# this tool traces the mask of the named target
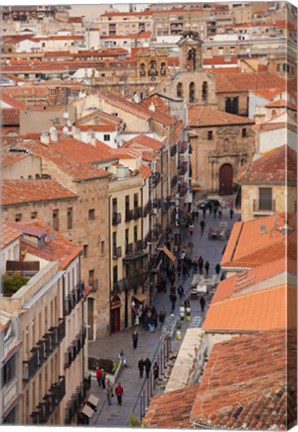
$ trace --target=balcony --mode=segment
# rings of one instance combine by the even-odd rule
[[[113,225],[119,225],[117,224],[121,223],[121,213],[115,213],[117,212],[113,213],[112,222]]]
[[[182,141],[184,142],[179,143],[179,154],[181,154],[185,153],[188,148],[189,143],[186,141]]]
[[[171,182],[171,188],[174,188],[177,184],[178,180],[178,176],[176,175],[172,177]]]
[[[137,288],[139,286],[145,283],[145,282],[148,277],[149,273],[146,268],[145,272],[144,270],[139,273],[140,274],[134,275],[127,275],[125,279],[124,280],[124,286],[126,290],[131,289]]]
[[[121,257],[122,255],[122,251],[121,247],[114,247],[113,250],[113,259],[117,259]]]
[[[156,187],[160,181],[161,177],[160,173],[159,172],[156,172],[152,173],[149,179],[149,186],[151,189]]]
[[[144,243],[143,240],[138,240],[135,244],[135,252],[137,252],[142,251],[144,247]]]
[[[176,144],[172,146],[170,152],[170,153],[172,157],[176,155],[177,151],[177,145]]]
[[[120,293],[123,289],[123,281],[121,280],[119,281],[113,281],[113,293],[116,294]]]
[[[37,410],[31,413],[30,417],[32,418],[32,424],[45,424],[64,397],[66,392],[65,389],[65,376],[59,376],[59,381],[55,383],[50,387],[49,392],[43,398],[43,402],[39,403],[36,408]]]
[[[126,210],[125,215],[125,221],[128,222],[132,220],[134,216],[133,210]]]
[[[65,353],[64,368],[64,370],[70,367],[73,362],[76,358],[77,356],[83,348],[85,344],[86,338],[86,329],[83,325],[80,331],[67,349]]]
[[[259,200],[255,199],[254,201],[253,199],[253,211],[254,213],[265,214],[271,214],[275,212],[275,200],[269,200],[271,199],[265,200]]]
[[[187,172],[188,170],[188,165],[187,161],[185,161],[181,163],[179,169],[179,174],[180,176],[184,176]]]
[[[66,409],[65,424],[71,424],[72,419],[77,413],[80,407],[84,401],[86,397],[88,390],[90,390],[91,386],[91,375],[89,375],[85,378],[84,378],[80,385],[76,388],[76,392],[74,393],[72,397],[67,403]]]
[[[71,312],[84,296],[84,282],[80,281],[73,289],[69,294],[64,300],[64,316],[68,316]]]
[[[59,318],[60,324],[56,327],[51,327],[41,340],[37,342],[36,346],[31,349],[32,354],[29,360],[23,362],[23,380],[28,381],[34,376],[37,371],[61,342],[65,336],[65,323],[64,318]]]
[[[129,255],[133,253],[133,243],[128,243],[130,244],[127,244],[125,252],[127,256],[128,255]]]
[[[146,205],[144,207],[143,216],[145,217],[150,213],[152,205],[150,201],[148,201]]]
[[[134,213],[133,217],[136,221],[137,219],[142,217],[142,207],[138,207],[134,209]]]

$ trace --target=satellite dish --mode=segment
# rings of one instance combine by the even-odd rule
[[[68,127],[65,126],[62,131],[64,135],[65,134],[68,134],[69,131]]]

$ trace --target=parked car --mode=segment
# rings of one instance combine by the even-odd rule
[[[221,205],[219,201],[215,199],[205,199],[205,200],[198,204],[198,209],[213,209],[215,207],[220,207]]]

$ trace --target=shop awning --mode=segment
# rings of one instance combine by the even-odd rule
[[[91,418],[94,414],[95,411],[88,405],[86,404],[81,411],[81,412],[89,418]]]
[[[162,250],[168,257],[172,262],[175,262],[176,260],[176,258],[172,252],[165,246],[162,249]]]
[[[140,294],[134,295],[134,296],[137,301],[142,303],[143,302],[147,300],[148,299],[147,296],[141,293]]]
[[[91,394],[88,399],[87,402],[88,403],[96,408],[98,404],[100,399],[95,396],[92,394]]]

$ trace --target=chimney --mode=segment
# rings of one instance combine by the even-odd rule
[[[49,145],[50,143],[50,136],[48,131],[43,131],[40,137],[40,139],[41,143],[45,145]]]
[[[50,141],[53,143],[57,143],[58,141],[58,136],[57,129],[55,127],[51,127],[49,133],[50,131]]]
[[[153,102],[152,101],[149,107],[149,111],[150,109],[151,111],[155,112],[155,106]]]

